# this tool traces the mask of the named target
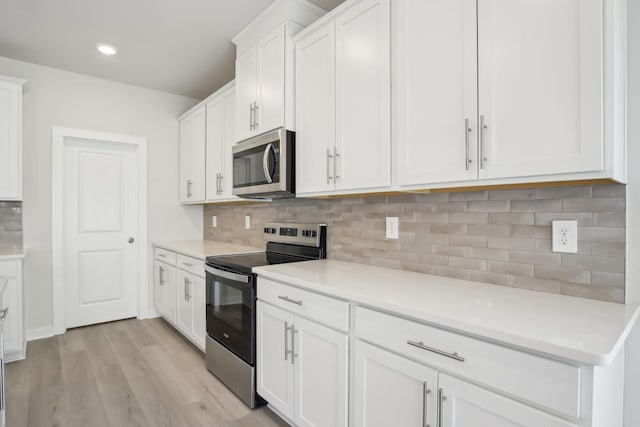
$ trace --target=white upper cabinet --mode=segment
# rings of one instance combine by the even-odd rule
[[[401,185],[424,183],[465,181],[477,178],[477,97],[476,74],[476,0],[401,0],[392,2],[393,9],[393,71],[394,138],[396,146],[397,183]]]
[[[391,185],[390,162],[391,147],[390,140],[390,13],[388,0],[365,0],[346,3],[296,39],[296,92],[297,194],[345,194],[360,191],[383,190]]]
[[[22,87],[26,81],[0,75],[0,200],[22,200],[22,195]]]
[[[296,138],[297,142],[296,177],[297,193],[329,192],[335,188],[333,178],[335,139],[335,22],[329,22],[296,44]]]
[[[232,166],[233,162],[232,149],[235,139],[235,106],[236,98],[234,89],[232,85],[224,88],[212,99],[206,103],[206,201],[232,200],[236,198],[232,193]]]
[[[203,104],[195,110],[180,118],[180,199],[182,203],[204,202],[205,198],[205,161],[206,139],[206,109]]]
[[[480,178],[498,178],[563,173],[601,171],[603,167],[602,64],[602,0],[534,0],[514,2],[510,0],[478,0],[479,115],[485,126],[480,146],[483,151]]]
[[[324,14],[323,10],[305,0],[277,0],[232,40],[237,45],[236,74],[236,89],[237,93],[235,142],[281,127],[293,130],[294,87],[293,66],[293,48],[291,37]]]
[[[401,187],[434,187],[608,178],[625,181],[624,154],[624,74],[623,35],[616,26],[623,12],[618,0],[450,0],[399,0],[393,2],[393,131],[395,162],[394,183]]]

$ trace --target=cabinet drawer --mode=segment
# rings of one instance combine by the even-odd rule
[[[279,307],[295,314],[299,314],[323,324],[345,332],[349,330],[349,303],[347,302],[328,297],[259,277],[258,280],[257,291],[258,299]]]
[[[155,248],[155,259],[162,261],[171,265],[176,265],[176,253],[162,248],[156,247]]]
[[[204,268],[205,261],[183,255],[181,254],[177,254],[177,267],[181,269],[189,272],[201,277],[205,277],[205,266]]]
[[[580,368],[450,332],[444,330],[361,307],[356,307],[355,329],[357,337],[424,363],[475,381],[518,398],[541,405],[571,417],[579,417]]]
[[[6,261],[0,261],[0,275],[9,278],[17,277],[18,265],[18,261],[10,260]]]

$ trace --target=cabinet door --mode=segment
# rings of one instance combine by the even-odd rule
[[[390,185],[390,23],[389,0],[365,0],[350,9],[336,19],[336,146],[338,158],[335,174],[336,188],[340,190],[382,187]]]
[[[311,35],[296,44],[296,154],[297,158],[296,169],[296,192],[301,193],[308,193],[334,190],[333,171],[335,165],[333,158],[335,143],[335,23],[331,22],[317,30]]]
[[[189,290],[190,299],[192,304],[193,320],[192,335],[195,342],[203,351],[205,347],[206,329],[206,287],[205,280],[199,276],[189,275],[190,282],[189,286]]]
[[[296,317],[294,331],[295,391],[295,421],[297,425],[304,427],[338,427],[347,425],[348,361],[348,336],[311,321]]]
[[[257,305],[257,358],[256,362],[257,376],[257,392],[282,414],[290,419],[294,419],[294,360],[292,356],[292,335],[294,316],[290,313],[259,301]]]
[[[600,171],[603,167],[602,69],[602,0],[478,0],[479,113],[485,124],[481,147],[483,163],[479,178],[495,178],[592,171]]]
[[[356,426],[376,427],[401,426],[423,426],[427,424],[436,427],[436,405],[437,371],[363,342],[356,340],[355,359],[355,389],[354,420]],[[484,424],[474,424],[479,426]]]
[[[155,302],[155,308],[160,314],[164,316],[166,311],[165,281],[166,273],[166,268],[162,262],[156,261],[154,263],[154,280]]]
[[[4,336],[4,353],[14,353],[23,354],[24,348],[24,335],[22,323],[23,319],[21,288],[18,277],[9,277],[2,299],[3,305],[2,309],[9,308],[3,324]]]
[[[392,5],[392,38],[393,96],[392,121],[394,142],[397,155],[396,159],[397,181],[398,185],[409,185],[477,179],[477,99],[476,0],[393,0]]]
[[[189,297],[190,275],[178,269],[177,278],[177,321],[176,321],[178,328],[182,330],[186,335],[190,335],[193,327],[193,315],[192,304]]]
[[[163,265],[165,271],[163,276],[164,280],[163,290],[165,299],[164,304],[164,317],[169,321],[174,324],[177,322],[177,309],[178,297],[183,295],[177,293],[177,271],[175,267],[170,265]]]
[[[205,201],[205,152],[206,136],[205,132],[206,126],[206,110],[204,107],[184,118],[180,122],[180,198],[183,203]]]
[[[224,103],[222,98],[217,98],[206,105],[206,178],[207,182],[206,187],[206,196],[207,200],[216,200],[221,197],[220,180],[220,175],[223,171],[224,153],[224,137],[225,133],[224,124]]]
[[[453,377],[439,373],[439,386],[442,396],[442,422],[439,427],[470,427],[481,426],[504,427],[575,427],[577,424],[567,422],[548,414]]]
[[[258,64],[258,109],[256,113],[257,123],[257,133],[262,133],[284,126],[285,67],[285,25],[281,25],[264,38],[257,46]]]
[[[253,125],[254,121],[253,112],[253,106],[257,99],[256,95],[257,79],[257,64],[256,49],[251,49],[236,59],[236,130],[235,141],[237,142],[248,138],[254,134]]]
[[[21,144],[21,137],[22,125],[21,121],[22,113],[22,84],[0,79],[0,200],[21,200],[22,196],[21,186],[22,162],[21,155],[22,151]]]
[[[237,197],[232,195],[233,181],[233,157],[232,148],[235,143],[235,129],[236,101],[235,90],[232,89],[223,96],[223,145],[221,165],[221,176],[220,181],[221,197],[228,199],[236,199]]]

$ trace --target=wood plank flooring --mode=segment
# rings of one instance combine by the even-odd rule
[[[7,427],[124,427],[129,426],[152,427],[280,427],[288,425],[266,408],[251,411],[206,369],[203,354],[183,338],[162,319],[139,320],[130,319],[121,321],[68,330],[64,335],[28,342],[26,360],[11,363],[6,365],[6,381]]]

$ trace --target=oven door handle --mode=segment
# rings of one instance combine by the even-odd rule
[[[269,171],[268,160],[269,152],[274,149],[273,148],[273,144],[269,143],[266,147],[263,156],[263,169],[265,176],[266,179],[268,183],[272,183],[273,181],[270,170]]]
[[[212,267],[208,265],[205,265],[205,271],[213,275],[225,278],[231,280],[247,284],[250,283],[250,276],[247,275],[230,272]]]

